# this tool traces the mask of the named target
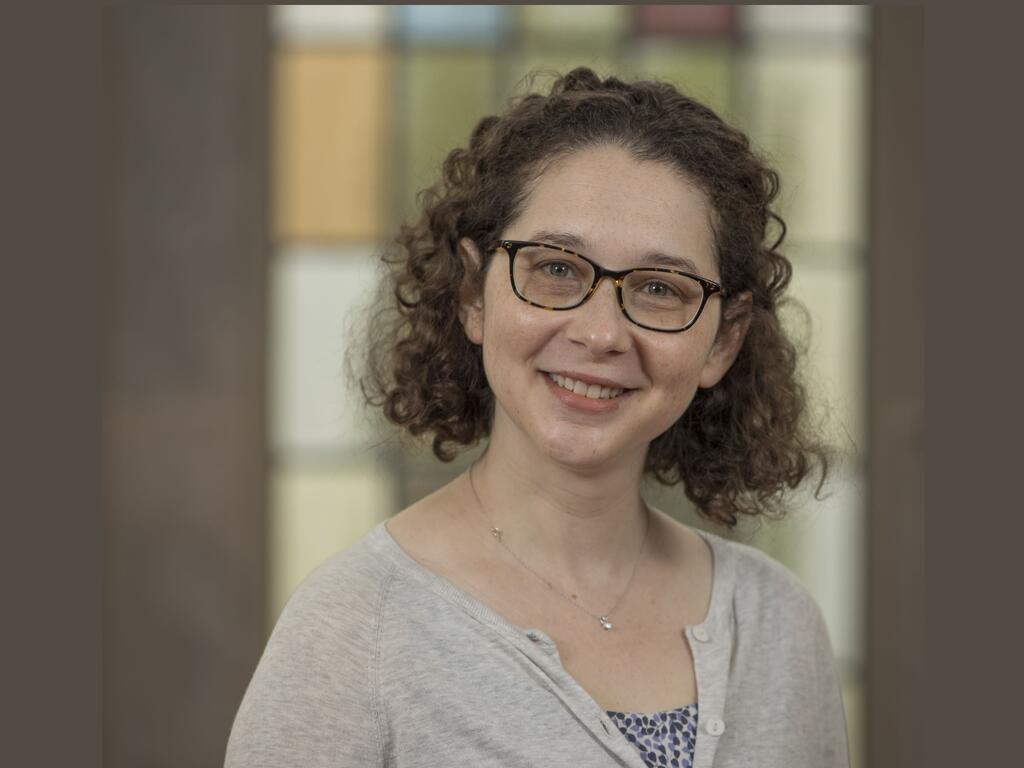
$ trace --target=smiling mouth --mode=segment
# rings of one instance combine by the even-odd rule
[[[593,399],[600,399],[607,400],[616,398],[628,390],[621,388],[615,388],[605,387],[598,384],[590,384],[555,373],[546,373],[548,377],[559,386],[578,395]]]

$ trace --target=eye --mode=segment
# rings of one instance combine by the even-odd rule
[[[648,296],[659,298],[663,298],[679,296],[679,292],[671,285],[663,281],[655,280],[650,280],[641,285],[641,291]]]
[[[571,265],[563,261],[549,261],[540,265],[540,269],[549,276],[558,278],[571,277],[575,271]]]

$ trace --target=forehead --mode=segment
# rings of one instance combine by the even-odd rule
[[[561,232],[572,236],[580,242],[580,249],[612,269],[636,266],[645,254],[656,253],[674,255],[691,261],[709,277],[715,269],[710,205],[705,194],[668,165],[658,162],[636,160],[627,150],[618,147],[603,146],[584,149],[559,159],[548,166],[529,189],[520,217],[505,231],[509,238],[532,239],[538,232]]]

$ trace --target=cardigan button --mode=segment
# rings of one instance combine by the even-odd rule
[[[534,642],[539,642],[540,638],[539,634],[532,630],[531,630],[526,633],[528,639]]]
[[[702,627],[698,626],[698,627],[693,628],[692,633],[695,639],[703,643],[709,641],[709,635],[707,631]]]
[[[723,721],[719,719],[711,719],[706,722],[705,729],[709,735],[716,736],[721,735],[725,729],[725,725]]]

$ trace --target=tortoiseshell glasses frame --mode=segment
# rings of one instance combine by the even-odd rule
[[[666,333],[677,333],[687,330],[696,323],[710,298],[717,294],[724,298],[726,294],[719,283],[690,272],[667,268],[647,266],[618,271],[606,269],[584,255],[558,245],[536,241],[502,240],[493,245],[491,250],[504,249],[509,257],[509,274],[511,286],[515,295],[527,304],[550,311],[567,311],[581,306],[593,296],[601,280],[607,277],[613,281],[619,306],[624,316],[632,323],[647,330]],[[514,265],[517,252],[523,247],[540,247],[566,253],[587,263],[593,269],[594,275],[591,285],[581,299],[567,306],[548,306],[531,300],[522,294],[515,280]],[[672,274],[686,277],[698,283],[702,290],[702,296],[698,307],[690,320],[679,328],[659,328],[642,323],[630,316],[624,302],[622,287],[626,277],[635,272]]]

